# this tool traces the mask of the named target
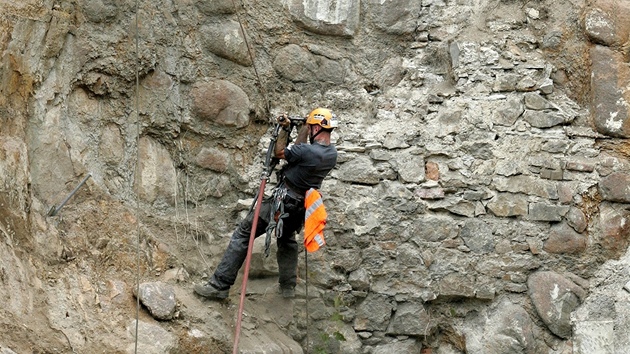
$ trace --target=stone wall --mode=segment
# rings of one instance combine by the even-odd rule
[[[329,216],[326,248],[309,259],[309,283],[318,290],[309,344],[299,310],[284,328],[303,347],[333,353],[427,353],[620,353],[630,351],[627,335],[629,290],[622,290],[628,281],[628,235],[630,166],[627,157],[628,18],[630,7],[617,1],[525,1],[377,0],[253,2],[224,0],[138,1],[113,0],[64,0],[22,1],[2,0],[0,55],[0,189],[7,204],[30,228],[33,254],[49,264],[72,261],[77,251],[89,254],[80,267],[99,268],[111,258],[103,256],[111,246],[131,260],[135,222],[142,224],[145,278],[177,265],[191,274],[184,282],[199,281],[217,261],[242,208],[258,187],[263,155],[269,140],[269,124],[280,111],[302,116],[317,105],[333,108],[342,122],[332,137],[340,151],[339,162],[322,188]],[[88,173],[92,174],[88,192],[79,195],[73,212],[96,223],[89,225],[42,217]],[[97,295],[132,281],[111,272],[107,287],[69,264],[60,273]],[[57,318],[50,326],[64,331],[71,347],[90,348],[80,330]],[[83,296],[37,285],[68,308],[87,306]],[[96,215],[106,203],[117,224],[106,234]],[[32,312],[32,307],[13,301],[7,313]],[[24,261],[2,260],[5,268],[26,269]],[[196,233],[182,242],[176,232],[179,226]],[[82,318],[98,329],[99,314]],[[112,234],[125,236],[113,247]],[[43,278],[32,271],[22,277]]]

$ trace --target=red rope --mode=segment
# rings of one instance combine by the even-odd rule
[[[263,196],[266,183],[266,178],[262,178],[261,184],[258,193],[252,226],[249,241],[247,255],[246,257],[244,274],[241,288],[240,301],[237,320],[236,324],[233,354],[238,354],[238,345],[240,336],[242,317],[246,292],[247,283],[251,260],[251,258],[258,220]]]

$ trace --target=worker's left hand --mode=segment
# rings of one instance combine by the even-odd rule
[[[288,113],[283,113],[282,115],[278,116],[277,120],[279,125],[286,129],[290,129],[291,123],[291,122],[287,114]]]

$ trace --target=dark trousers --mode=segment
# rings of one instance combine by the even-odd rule
[[[290,214],[283,221],[282,236],[276,239],[277,249],[277,260],[279,271],[279,281],[280,287],[295,287],[297,280],[298,246],[295,233],[300,231],[304,222],[305,212],[303,200],[298,200],[287,195],[284,199],[284,212]],[[251,210],[246,217],[239,225],[234,232],[222,259],[210,280],[210,284],[220,290],[228,289],[234,284],[239,270],[246,258],[255,210]],[[270,220],[270,214],[273,207],[272,198],[268,197],[262,201],[256,228],[256,237],[265,234]]]

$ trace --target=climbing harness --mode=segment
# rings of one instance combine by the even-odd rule
[[[281,238],[282,236],[283,225],[284,219],[288,217],[290,213],[286,213],[284,209],[285,205],[284,200],[287,195],[287,187],[281,182],[274,190],[271,198],[272,200],[269,216],[269,223],[266,229],[265,247],[264,253],[267,258],[270,253],[271,235],[275,233],[275,238]]]

